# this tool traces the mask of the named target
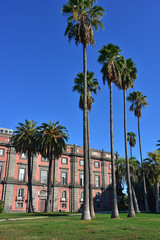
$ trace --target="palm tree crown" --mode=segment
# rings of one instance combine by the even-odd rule
[[[133,91],[127,98],[127,100],[131,102],[130,111],[134,111],[135,116],[138,116],[136,117],[141,118],[141,109],[144,108],[149,105],[146,101],[146,97],[147,98],[142,92],[139,91],[135,92],[137,91]]]
[[[36,153],[36,147],[35,135],[38,129],[36,126],[37,124],[37,122],[35,122],[32,120],[25,120],[25,123],[19,123],[19,125],[20,126],[16,127],[17,131],[14,131],[14,135],[12,136],[11,141],[13,144],[16,150],[16,152],[21,153],[26,153],[29,151],[33,153]]]
[[[94,72],[91,72],[87,71],[87,106],[88,110],[91,110],[92,105],[94,101],[94,99],[91,95],[91,93],[97,94],[97,90],[100,90],[100,87],[98,82],[97,79],[94,78]],[[83,97],[84,83],[83,85],[84,79],[84,73],[78,73],[74,81],[75,84],[73,88],[73,92],[76,91],[80,94],[79,106],[83,111]]]
[[[127,136],[127,140],[132,148],[133,147],[134,147],[136,143],[136,139],[137,135],[136,134],[132,132],[128,132],[127,134],[128,138]]]
[[[109,43],[111,44],[105,45],[102,48],[102,49],[98,51],[100,54],[98,60],[99,63],[103,64],[101,71],[101,72],[103,75],[103,81],[104,85],[106,80],[107,82],[110,87],[111,82],[113,82],[119,85],[121,85],[121,78],[120,74],[121,68],[122,63],[121,62],[122,59],[120,54],[121,52],[120,48],[116,45]]]
[[[96,1],[97,0],[68,0],[67,4],[62,7],[61,13],[65,15],[67,14],[68,16],[68,25],[65,32],[65,35],[68,35],[69,42],[72,38],[73,39],[75,40],[76,44],[81,43],[86,45],[86,46],[90,43],[93,47],[95,43],[94,39],[93,26],[97,31],[99,24],[103,29],[104,27],[100,20],[104,14],[105,11],[103,7],[94,5]]]

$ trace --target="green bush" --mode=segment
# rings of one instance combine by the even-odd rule
[[[3,213],[4,211],[4,206],[5,204],[3,200],[0,200],[0,213]]]

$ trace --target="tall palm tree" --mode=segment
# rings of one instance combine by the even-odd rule
[[[117,84],[117,86],[123,90],[124,108],[124,129],[125,147],[126,162],[127,180],[128,192],[129,206],[129,210],[128,217],[135,217],[135,213],[133,205],[132,191],[130,177],[130,172],[128,155],[127,136],[127,122],[126,101],[126,92],[130,87],[134,87],[134,81],[136,80],[137,76],[137,70],[133,61],[131,60],[133,59],[129,59],[125,60],[122,56],[122,65],[121,80],[121,84]]]
[[[37,151],[37,146],[35,138],[35,134],[37,133],[38,128],[36,127],[37,123],[32,120],[25,120],[25,123],[19,123],[19,125],[20,126],[16,127],[17,131],[14,131],[14,135],[12,136],[11,141],[17,153],[22,154],[22,153],[26,153],[28,158],[28,189],[29,195],[28,212],[34,212],[32,194],[32,169],[31,162],[33,154],[35,154]]]
[[[130,154],[131,156],[129,157],[132,157],[132,148],[135,146],[136,142],[136,137],[137,137],[135,133],[131,132],[128,132],[127,135],[127,141],[129,142],[130,148]]]
[[[120,85],[121,79],[120,75],[121,65],[119,64],[120,56],[121,58],[120,53],[121,51],[119,47],[113,44],[107,44],[109,45],[104,45],[101,50],[99,50],[100,56],[99,54],[98,62],[102,64],[102,67],[101,72],[103,76],[103,83],[107,82],[110,92],[110,133],[111,153],[111,159],[112,179],[112,205],[113,203],[111,218],[119,218],[119,215],[117,201],[116,183],[115,170],[115,160],[114,153],[113,134],[113,115],[112,96],[112,84],[113,82],[118,84],[119,83]]]
[[[147,197],[146,183],[145,176],[143,170],[143,164],[142,149],[141,144],[140,127],[140,119],[142,115],[141,110],[142,108],[146,108],[144,107],[149,105],[148,104],[146,101],[146,97],[142,92],[138,91],[133,91],[127,98],[127,100],[131,102],[130,111],[134,111],[134,113],[138,120],[138,128],[139,142],[140,154],[142,167],[143,183],[144,191],[145,209],[148,213],[149,211],[149,209]]]
[[[144,159],[144,169],[148,177],[149,176],[150,176],[152,181],[155,186],[156,203],[156,211],[157,213],[160,212],[159,205],[159,185],[160,169],[160,152],[158,151],[154,151],[152,152],[148,152],[148,156],[149,158]]]
[[[87,144],[87,51],[87,47],[90,43],[93,48],[95,43],[94,39],[94,35],[93,28],[97,31],[99,24],[103,29],[104,27],[101,21],[100,21],[105,11],[101,6],[95,6],[96,0],[68,0],[66,5],[63,5],[61,12],[65,15],[68,15],[68,25],[65,32],[65,35],[68,35],[69,42],[73,38],[77,44],[80,43],[83,45],[83,62],[84,84],[84,97],[83,120],[83,139],[84,161],[84,206],[83,210],[82,219],[87,220],[91,220],[89,209],[89,197],[88,190],[89,186],[88,171]]]
[[[91,72],[87,71],[87,109],[91,111],[92,105],[93,101],[94,103],[94,99],[91,95],[91,93],[97,94],[97,90],[100,90],[99,84],[97,80],[97,79],[94,78],[94,72]],[[89,115],[87,112],[88,117],[87,121],[88,143],[88,155],[89,173],[89,198],[90,210],[91,218],[94,218],[95,216],[93,199],[93,195],[92,184],[91,185],[92,179],[92,169],[90,151],[90,146],[89,121]],[[74,83],[73,92],[76,91],[80,94],[79,107],[82,111],[83,109],[83,90],[84,84],[83,86],[84,78],[84,74],[82,73],[78,73],[76,78],[74,79]]]
[[[45,123],[42,123],[41,127],[40,125],[40,129],[36,137],[39,147],[39,151],[41,154],[43,156],[49,159],[49,166],[47,180],[47,198],[45,208],[45,212],[48,212],[49,210],[49,203],[51,188],[51,172],[53,160],[54,160],[54,166],[53,175],[53,179],[55,178],[55,158],[58,158],[66,148],[66,142],[64,142],[68,140],[68,133],[65,127],[61,125],[59,125],[59,122],[53,122],[49,121],[49,124]],[[54,198],[54,185],[53,187],[53,200]],[[53,180],[53,181],[53,185],[55,181]]]

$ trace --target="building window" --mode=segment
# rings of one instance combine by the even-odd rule
[[[61,175],[62,180],[62,184],[65,185],[67,184],[67,173],[66,172],[62,172]]]
[[[100,209],[101,207],[102,206],[98,203],[97,205],[96,203],[96,209]]]
[[[20,153],[20,159],[27,159],[27,154],[26,153],[22,153],[21,155]]]
[[[84,200],[84,191],[81,191],[80,194],[80,201],[83,202]]]
[[[17,200],[16,207],[19,209],[23,209],[23,202],[18,202]]]
[[[62,209],[67,209],[67,203],[62,203],[61,207],[62,205]]]
[[[84,186],[84,174],[80,174],[80,185],[83,186]]]
[[[109,184],[112,184],[112,175],[113,174],[109,173]]]
[[[67,201],[67,191],[63,190],[61,193],[61,200],[63,201]]]
[[[82,159],[80,159],[80,166],[84,166],[84,160]]]
[[[109,163],[109,170],[111,170],[111,163]]]
[[[19,181],[25,181],[25,169],[19,169]]]
[[[61,158],[61,163],[64,164],[68,164],[68,158],[64,157]]]
[[[96,187],[100,187],[100,176],[96,175],[95,176],[95,185]]]
[[[101,200],[101,196],[100,192],[96,192],[96,202],[100,202]]]
[[[0,156],[2,156],[3,158],[4,154],[4,149],[2,148],[0,148]]]
[[[0,166],[0,180],[2,176],[2,166]]]
[[[96,161],[94,163],[94,167],[97,168],[101,167],[100,166],[100,162]]]
[[[41,156],[41,161],[46,162],[48,161],[48,158],[42,157]]]
[[[19,188],[17,191],[17,200],[23,200],[24,198],[24,189],[23,188]]]
[[[41,183],[47,183],[47,171],[41,171]]]

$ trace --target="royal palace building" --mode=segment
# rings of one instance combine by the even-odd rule
[[[65,211],[76,212],[81,211],[83,204],[84,171],[83,148],[76,145],[67,145],[67,149],[60,158],[56,159],[53,163],[53,169],[55,166],[55,180],[53,185],[53,173],[52,176],[52,194],[54,189],[54,197],[51,193],[50,204],[50,211]],[[28,194],[27,163],[27,157],[25,153],[17,154],[15,150],[10,143],[10,139],[13,134],[13,130],[0,128],[0,199],[5,200],[5,212],[27,212]],[[103,151],[91,149],[92,175],[92,180],[94,203],[95,211],[103,211],[110,210],[111,206],[111,158],[110,153]],[[32,175],[33,197],[33,203],[35,211],[39,212],[43,212],[45,207],[45,203],[47,196],[47,187],[48,159],[43,158],[40,154],[32,156]]]

